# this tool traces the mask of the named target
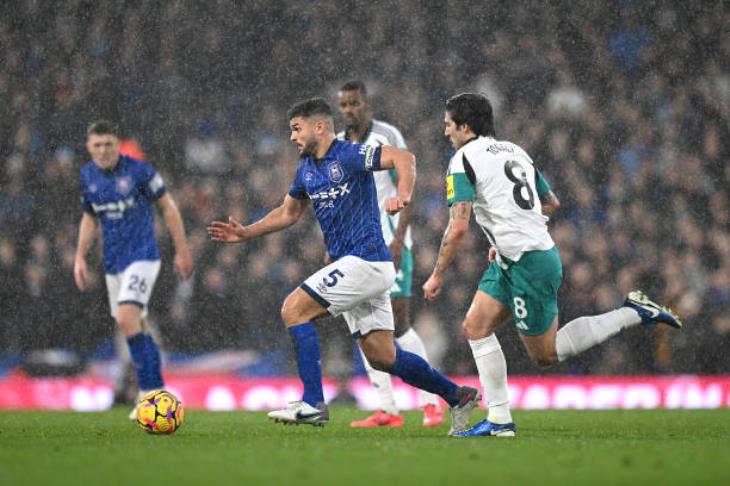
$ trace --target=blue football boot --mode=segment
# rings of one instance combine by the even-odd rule
[[[629,293],[622,307],[628,307],[636,311],[642,319],[642,325],[655,325],[659,323],[664,323],[674,328],[681,329],[683,325],[681,320],[671,309],[658,305],[647,297],[643,292],[637,290]]]
[[[464,431],[454,433],[453,435],[459,437],[473,437],[482,436],[505,437],[515,437],[516,433],[516,424],[512,422],[505,424],[499,424],[493,423],[485,419],[477,423],[471,428]]]

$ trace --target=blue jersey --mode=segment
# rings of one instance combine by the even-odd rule
[[[159,260],[160,256],[154,233],[154,219],[151,203],[159,199],[165,192],[164,182],[159,174],[147,163],[121,155],[118,164],[113,170],[105,171],[92,162],[85,165],[80,171],[80,179],[83,209],[99,218],[102,230],[105,273],[114,274],[122,272],[127,266],[136,261],[147,260]]]
[[[289,193],[290,196],[299,199],[310,199],[322,230],[329,255],[336,260],[347,255],[353,255],[368,261],[391,261],[392,257],[384,241],[380,223],[380,215],[374,179],[371,171],[380,169],[381,148],[357,144],[352,144],[346,141],[335,141],[321,160],[310,156],[301,161]]]

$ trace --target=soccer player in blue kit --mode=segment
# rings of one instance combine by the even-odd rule
[[[88,127],[86,146],[92,160],[81,169],[80,176],[83,212],[80,225],[74,270],[74,277],[77,287],[82,291],[86,289],[90,276],[85,257],[95,240],[97,221],[102,225],[103,257],[111,313],[126,338],[137,375],[140,394],[163,387],[159,349],[149,333],[145,319],[149,300],[160,269],[160,257],[154,233],[154,220],[152,203],[157,203],[161,209],[165,223],[173,238],[176,251],[173,265],[182,278],[186,279],[191,275],[193,266],[181,216],[174,200],[166,191],[162,178],[149,164],[120,154],[118,133],[114,125],[107,122],[95,122]],[[134,409],[129,418],[136,418]]]
[[[282,204],[256,223],[244,226],[230,216],[227,222],[215,221],[207,228],[212,240],[228,243],[239,243],[289,227],[301,218],[308,201],[312,202],[332,262],[310,276],[284,300],[281,315],[295,345],[299,375],[304,387],[302,400],[293,402],[287,408],[270,412],[268,417],[278,422],[300,424],[323,425],[330,420],[322,389],[319,341],[312,320],[328,315],[343,315],[354,338],[373,367],[399,377],[408,384],[441,396],[449,405],[452,415],[451,434],[465,430],[472,410],[481,398],[478,391],[469,387],[460,387],[441,374],[420,357],[395,346],[393,315],[388,292],[395,279],[395,269],[381,230],[377,197],[372,171],[395,169],[398,176],[398,194],[386,200],[386,210],[395,214],[410,203],[415,181],[415,159],[411,153],[391,146],[375,147],[336,140],[331,107],[322,98],[313,98],[294,105],[288,113],[292,140],[297,146],[302,159],[291,187]]]

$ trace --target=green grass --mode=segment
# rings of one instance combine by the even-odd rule
[[[514,415],[519,427],[517,439],[474,438],[460,439],[446,437],[446,425],[431,430],[420,426],[420,412],[408,412],[404,429],[350,429],[349,421],[364,414],[352,408],[333,407],[331,423],[324,428],[285,426],[268,422],[264,413],[215,413],[189,410],[183,427],[173,436],[149,436],[126,419],[127,408],[103,413],[31,412],[0,412],[0,485],[100,484],[202,484],[212,486],[224,484],[255,484],[288,485],[311,484],[423,485],[468,483],[489,485],[500,484],[730,484],[730,411],[557,411],[537,412],[517,411]],[[478,410],[474,418],[483,419],[484,410]]]

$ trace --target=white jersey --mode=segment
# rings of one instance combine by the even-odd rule
[[[390,245],[395,235],[399,220],[401,214],[390,215],[385,210],[385,203],[388,198],[397,197],[397,185],[394,171],[381,170],[373,172],[377,193],[383,235],[386,245]],[[364,139],[360,143],[371,146],[387,145],[406,150],[407,146],[401,133],[396,127],[385,122],[373,119]],[[410,226],[406,229],[404,240],[404,247],[410,249],[412,245],[411,231]],[[337,134],[337,139],[346,140],[346,134],[344,130]]]
[[[522,148],[508,141],[498,141],[490,137],[479,137],[468,142],[455,153],[450,162],[447,177],[447,198],[450,205],[457,201],[472,201],[476,220],[498,253],[500,264],[503,256],[514,261],[519,260],[524,252],[535,250],[547,250],[553,247],[554,243],[547,229],[548,218],[543,214],[536,186],[537,173],[532,160]]]

